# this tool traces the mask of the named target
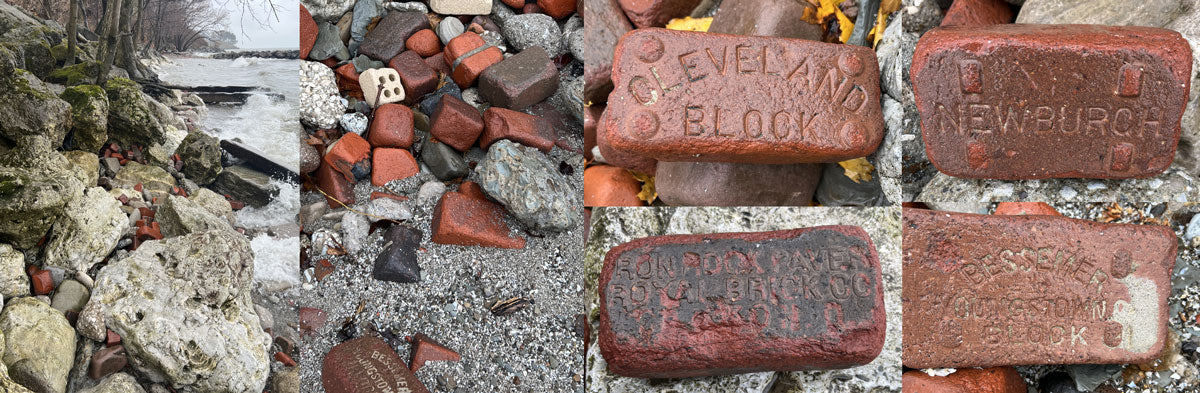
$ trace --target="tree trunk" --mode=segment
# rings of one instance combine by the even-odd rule
[[[103,59],[97,72],[96,81],[97,85],[103,86],[107,79],[108,73],[116,57],[118,48],[118,27],[119,20],[118,16],[121,12],[122,0],[109,0],[106,8],[101,18],[101,43],[98,55]]]
[[[140,8],[138,4],[140,0],[124,0],[120,21],[120,35],[118,52],[120,56],[120,63],[124,69],[128,72],[131,79],[144,79],[145,75],[144,70],[137,58],[136,50],[133,45],[133,38],[136,33],[134,27]]]
[[[66,66],[70,66],[75,63],[77,40],[78,33],[77,28],[80,9],[78,1],[74,0],[68,0],[69,6],[69,17],[67,31],[68,47],[67,58],[65,64]]]

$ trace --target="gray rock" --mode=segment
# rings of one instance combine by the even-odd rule
[[[496,24],[502,27],[509,18],[517,15],[514,10],[506,5],[501,1],[493,1],[492,18]]]
[[[270,203],[279,193],[279,189],[270,183],[270,176],[239,165],[226,168],[213,184],[213,189],[218,192],[232,196],[235,200],[244,202],[249,205],[257,207],[263,207]]]
[[[429,169],[436,178],[445,181],[466,176],[469,172],[469,168],[461,153],[449,146],[443,143],[429,143],[424,145],[421,152],[421,160]]]
[[[366,114],[356,112],[354,113],[343,114],[340,118],[340,122],[342,129],[346,132],[351,132],[362,136],[367,131],[368,119]]]
[[[872,176],[871,180],[856,182],[845,175],[842,167],[835,163],[825,163],[823,167],[820,182],[815,193],[815,199],[823,205],[828,206],[882,206],[889,202],[883,192],[880,182],[880,176]]]
[[[356,51],[358,44],[364,39],[367,32],[367,28],[374,18],[382,17],[384,9],[381,0],[357,0],[354,6],[351,27],[351,38],[348,51],[352,52]]]
[[[92,153],[78,150],[71,150],[62,153],[71,163],[78,177],[83,179],[84,186],[89,187],[96,186],[99,175],[99,165],[98,156]]]
[[[584,102],[583,98],[584,86],[584,78],[572,75],[568,69],[564,68],[560,73],[560,86],[548,100],[553,105],[562,113],[571,114],[581,125],[583,121],[583,110]]]
[[[0,42],[5,42],[6,46],[14,52],[19,59],[17,68],[22,68],[31,72],[39,78],[47,79],[54,69],[57,63],[51,46],[62,41],[62,27],[52,28],[50,23],[45,25],[21,26],[0,34]]]
[[[95,85],[80,85],[67,88],[60,96],[64,100],[70,105],[73,124],[69,138],[67,147],[92,152],[98,152],[108,138],[108,119],[109,103],[107,95],[103,89]]]
[[[66,203],[82,194],[84,179],[78,178],[69,161],[61,154],[51,148],[49,140],[41,136],[21,138],[17,147],[0,157],[0,242],[6,242],[21,250],[34,247],[61,214]]]
[[[557,23],[548,15],[536,13],[516,15],[509,18],[501,24],[503,36],[514,49],[519,52],[533,46],[542,46],[552,59],[560,55],[566,51],[562,42],[562,33]]]
[[[160,167],[141,164],[134,161],[129,161],[117,174],[113,182],[116,187],[133,189],[138,183],[142,184],[143,190],[154,198],[164,199],[171,191],[176,184],[176,179],[166,171]]]
[[[1200,185],[1196,184],[1195,177],[1172,167],[1162,174],[1154,177],[1138,179],[1053,179],[1016,181],[956,178],[939,172],[925,186],[915,200],[923,202],[938,201],[1035,201],[1058,200],[1066,201],[1157,202],[1179,202],[1200,199]]]
[[[116,174],[122,167],[118,158],[112,157],[107,157],[99,160],[100,165],[104,172],[104,176],[110,178],[115,177]]]
[[[51,304],[53,308],[61,312],[65,313],[69,311],[78,312],[82,310],[90,298],[90,290],[82,284],[75,280],[68,279],[63,281],[60,285],[56,287],[54,296]]]
[[[28,359],[30,370],[45,379],[55,391],[61,393],[66,391],[67,378],[73,363],[75,348],[75,332],[63,314],[44,302],[28,297],[24,297],[11,300],[0,314],[0,331],[5,336],[6,346],[3,355],[3,363],[10,368],[20,361]]]
[[[119,372],[104,378],[100,383],[93,387],[79,391],[79,393],[145,393],[145,390],[139,385],[134,377],[126,373]]]
[[[508,53],[508,48],[504,36],[500,32],[488,30],[486,30],[478,35],[484,40],[486,45],[492,46],[496,47],[506,54],[512,56]]]
[[[150,380],[172,385],[179,391],[260,393],[265,387],[270,369],[268,358],[271,337],[263,331],[250,296],[254,258],[248,240],[237,232],[221,230],[184,235],[167,241],[148,241],[132,252],[101,270],[91,299],[80,317],[99,311],[108,327],[122,336],[131,366]]]
[[[161,225],[161,233],[167,238],[195,233],[219,230],[234,230],[227,219],[214,214],[204,207],[189,199],[181,196],[171,195],[166,198],[158,208],[155,217]]]
[[[109,139],[117,142],[123,147],[128,147],[134,144],[145,146],[166,143],[166,129],[157,115],[155,106],[151,104],[153,100],[141,91],[140,85],[128,79],[117,78],[108,80],[105,87],[109,101],[109,108],[108,129]]]
[[[206,188],[200,188],[193,192],[189,195],[188,199],[207,210],[211,214],[224,219],[231,225],[235,222],[235,220],[231,205],[224,197]]]
[[[355,4],[355,0],[305,0],[304,5],[318,22],[323,21],[335,21],[342,17],[342,15],[350,11]]]
[[[346,212],[342,217],[343,242],[346,250],[352,253],[356,253],[364,247],[369,231],[370,223],[366,217],[360,214],[352,212]]]
[[[563,26],[564,39],[570,52],[575,59],[584,59],[585,44],[584,46],[585,37],[582,20],[578,14],[572,16]]]
[[[189,178],[201,185],[211,184],[223,170],[221,161],[222,155],[218,139],[199,131],[189,133],[176,151],[183,163],[182,172]]]
[[[421,185],[418,191],[417,201],[419,205],[426,206],[438,200],[446,191],[446,187],[443,183],[436,181],[430,181]]]
[[[1021,8],[1015,23],[1063,24],[1137,25],[1141,26],[1164,27],[1190,6],[1190,0],[1149,0],[1137,2],[1137,6],[1131,7],[1128,2],[1117,0],[1027,0]]]
[[[927,206],[933,210],[964,213],[983,214],[991,214],[990,203],[978,202],[926,202]]]
[[[480,185],[487,194],[505,206],[510,213],[525,224],[534,229],[556,232],[573,228],[580,219],[576,206],[581,206],[578,191],[571,187],[571,182],[558,171],[558,165],[552,162],[538,150],[502,139],[491,146],[485,158],[477,167]]]
[[[0,244],[0,299],[22,296],[27,296],[30,292],[30,283],[29,278],[25,271],[24,254],[14,249],[9,244]]]
[[[1081,365],[1070,365],[1066,366],[1066,370],[1075,383],[1076,389],[1083,392],[1089,392],[1094,390],[1102,384],[1121,372],[1124,367],[1121,365],[1109,364],[1107,365],[1103,364],[1095,365],[1083,364]]]
[[[465,32],[465,28],[462,22],[456,18],[450,17],[442,20],[438,25],[436,29],[436,33],[443,45],[445,45],[452,39],[464,33]]]
[[[409,2],[389,2],[384,5],[389,11],[406,12],[412,12],[429,13],[429,10],[425,3],[414,1]]]
[[[50,88],[34,75],[25,70],[17,69],[14,76],[5,83],[0,83],[0,135],[13,141],[27,135],[41,135],[51,142],[52,147],[59,147],[74,124],[70,105],[56,95]]]
[[[56,220],[43,254],[43,264],[75,271],[86,271],[106,257],[116,246],[128,224],[127,215],[121,210],[122,204],[101,187],[93,187],[85,190],[82,196],[71,201],[66,205],[62,216]]]
[[[1198,215],[1193,216],[1186,228],[1184,237],[1189,243],[1196,244],[1200,238],[1200,214],[1196,214]]]
[[[341,62],[350,58],[350,52],[344,43],[340,39],[340,34],[337,27],[330,23],[324,22],[319,24],[317,39],[312,50],[310,51],[308,59],[319,61],[334,58]]]
[[[399,221],[410,220],[413,216],[411,211],[406,203],[390,198],[378,198],[371,201],[366,209],[366,213],[370,215],[370,221],[375,222],[384,219]]]
[[[369,69],[382,68],[386,66],[384,62],[372,59],[365,55],[359,55],[350,62],[354,65],[356,72],[360,73]]]
[[[903,29],[907,32],[920,34],[939,26],[943,17],[942,11],[936,1],[930,0],[924,0],[922,1],[914,1],[912,6],[903,7],[901,10],[905,17],[902,20]]]
[[[301,61],[301,71],[300,118],[306,124],[321,129],[330,129],[337,125],[338,118],[345,111],[336,84],[336,80],[333,70],[323,64],[315,62]]]

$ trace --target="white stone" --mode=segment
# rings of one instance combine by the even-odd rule
[[[382,104],[400,102],[405,98],[404,88],[397,71],[390,68],[377,68],[367,70],[361,73],[359,77],[359,82],[365,99],[370,107],[376,107]]]
[[[492,9],[492,0],[431,0],[429,4],[432,11],[440,14],[453,15],[486,15],[491,13]]]

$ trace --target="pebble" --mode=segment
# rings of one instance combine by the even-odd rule
[[[1078,192],[1073,188],[1068,186],[1064,186],[1060,191],[1060,195],[1065,199],[1072,199],[1078,195]]]
[[[442,183],[438,181],[428,181],[419,188],[417,200],[420,205],[424,206],[437,201],[446,190],[446,186]]]
[[[412,218],[412,213],[408,206],[404,203],[390,198],[378,198],[371,201],[366,211],[371,217],[369,217],[370,221],[375,222],[381,219],[388,219],[398,221],[408,220]]]
[[[437,36],[443,45],[447,44],[452,39],[465,32],[465,28],[462,22],[456,18],[446,18],[439,23],[436,30]]]
[[[368,120],[367,116],[361,113],[356,112],[354,113],[343,114],[340,119],[340,123],[343,130],[347,132],[352,132],[356,134],[362,135],[367,131]]]
[[[362,249],[368,235],[370,225],[367,219],[362,215],[355,213],[348,213],[343,215],[342,220],[342,228],[344,235],[343,244],[348,252],[355,253]]]
[[[502,24],[503,37],[519,52],[533,46],[542,46],[551,57],[556,57],[565,52],[562,40],[562,33],[557,23],[547,14],[525,14],[512,16]]]

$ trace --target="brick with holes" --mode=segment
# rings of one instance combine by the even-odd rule
[[[402,102],[405,97],[405,90],[400,77],[396,70],[391,68],[377,68],[363,71],[359,76],[359,83],[365,99],[368,104],[372,107],[376,107],[382,104]]]

